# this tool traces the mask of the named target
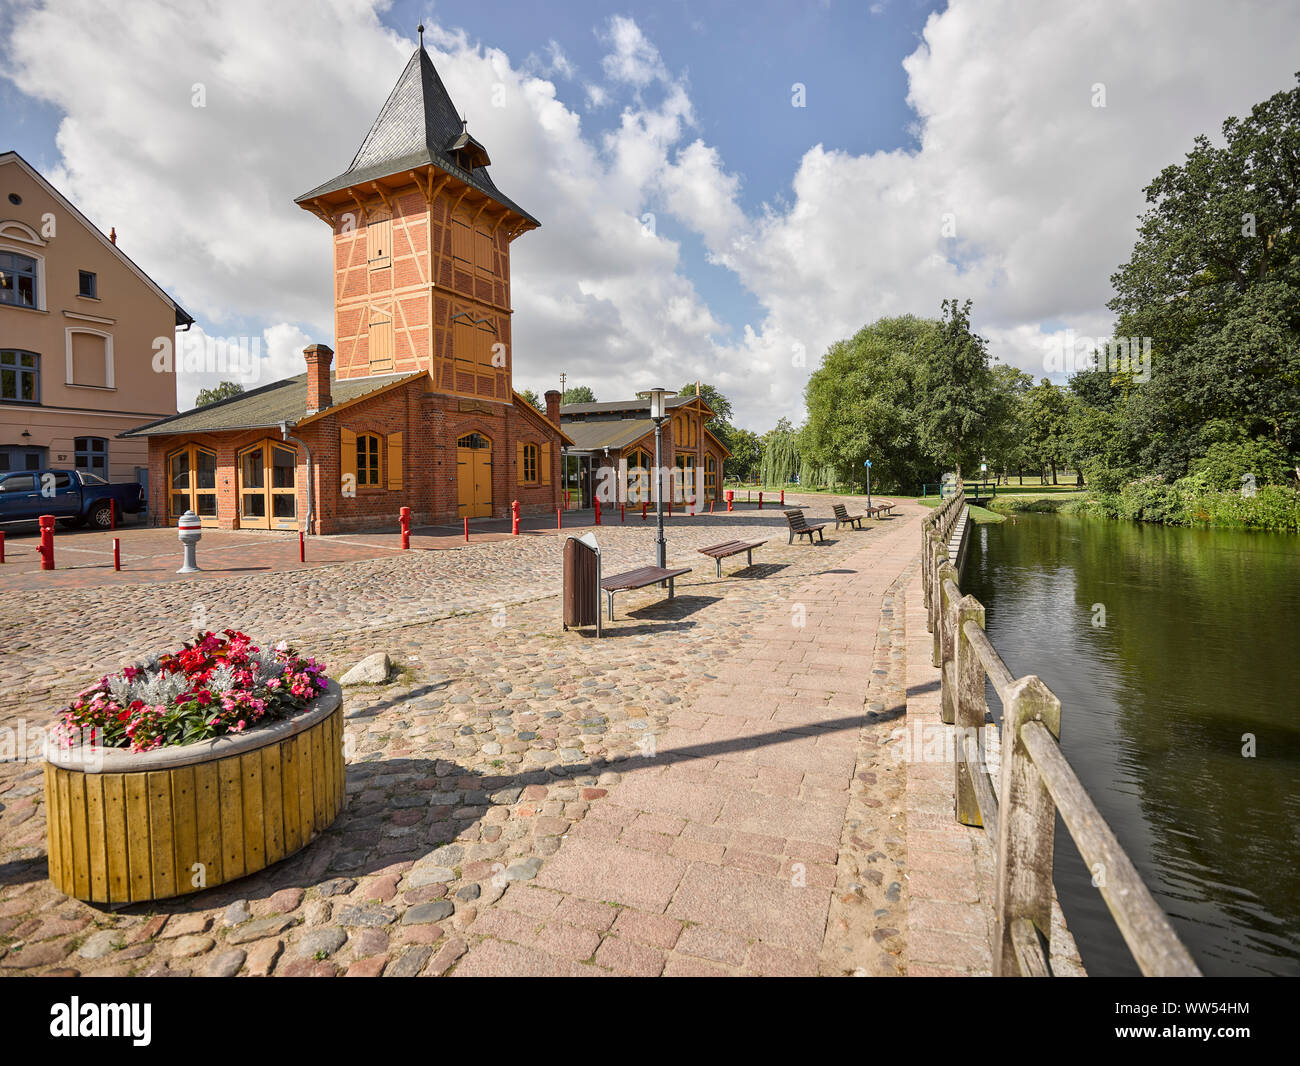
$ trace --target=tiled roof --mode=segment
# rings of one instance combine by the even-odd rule
[[[435,166],[539,226],[540,222],[497,189],[485,167],[475,167],[471,173],[459,166],[451,153],[461,143],[471,144],[486,157],[486,151],[471,137],[462,142],[468,131],[422,44],[416,49],[346,172],[295,199],[300,204],[336,191],[428,165]]]
[[[633,399],[620,401],[568,404],[560,407],[561,417],[576,415],[626,411],[630,412],[649,411],[650,403],[648,399]],[[665,401],[666,407],[674,408],[695,400],[696,396],[692,394],[669,397]]]
[[[581,421],[563,422],[563,429],[573,442],[572,451],[597,451],[605,448],[623,449],[654,430],[654,422],[648,418],[629,418],[625,419],[605,419],[587,422]]]
[[[281,422],[298,423],[306,419],[307,376],[305,372],[297,376],[272,383],[235,396],[141,426],[122,433],[120,437],[142,437],[200,433],[238,429],[278,427]],[[331,410],[401,381],[420,377],[422,372],[340,380],[331,374]]]

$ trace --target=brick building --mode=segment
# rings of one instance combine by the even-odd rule
[[[346,171],[295,201],[333,228],[335,351],[320,344],[305,349],[306,374],[131,430],[126,436],[148,438],[151,476],[168,491],[154,493],[150,516],[157,525],[172,522],[188,508],[219,528],[281,528],[326,533],[392,523],[401,506],[410,506],[417,525],[507,515],[515,499],[525,514],[553,511],[560,501],[560,451],[570,438],[512,389],[510,245],[539,222],[498,190],[488,173],[489,155],[467,130],[421,43]]]
[[[637,505],[653,501],[652,482],[655,453],[654,424],[650,417],[648,399],[560,405],[558,393],[547,393],[548,418],[559,423],[571,441],[565,452],[564,486],[573,501],[587,507],[598,494],[602,504],[624,502]],[[680,395],[668,398],[666,405],[671,414],[661,427],[660,466],[671,473],[670,492],[673,503],[706,505],[719,497],[724,460],[731,453],[706,426],[715,413],[698,395]]]

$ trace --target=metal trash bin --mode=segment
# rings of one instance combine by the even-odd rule
[[[566,540],[563,555],[563,629],[596,624],[598,637],[602,635],[600,595],[601,567],[599,546],[593,534],[587,533],[580,536],[569,536]]]

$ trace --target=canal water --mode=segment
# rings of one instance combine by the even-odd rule
[[[1300,686],[1297,679],[1297,646],[1300,641],[1300,537],[1285,535],[1165,527],[1064,515],[1016,515],[1016,521],[973,527],[963,588],[985,604],[987,633],[1015,676],[1036,672],[1062,700],[1062,749],[1205,975],[1300,975]],[[1138,971],[1058,816],[1055,870],[1058,895],[1088,971],[1095,975],[1128,975]],[[990,688],[989,706],[1000,719],[999,703]]]

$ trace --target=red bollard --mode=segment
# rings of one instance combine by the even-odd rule
[[[114,571],[120,571],[120,538],[113,538],[114,552],[113,551],[114,560]]]
[[[763,506],[763,493],[760,491],[758,495],[758,509],[761,510]]]
[[[642,505],[642,518],[644,522],[647,518],[647,502],[643,500]]]
[[[557,508],[557,530],[562,530],[562,508]]]
[[[49,515],[43,515],[38,518],[40,533],[40,545],[37,552],[42,556],[41,569],[46,570],[55,570],[54,557],[54,534],[55,516]]]
[[[4,553],[4,532],[0,530],[0,564],[3,564],[5,560]]]
[[[116,503],[115,499],[110,498],[110,530],[115,530],[116,526]]]
[[[781,490],[780,495],[780,504],[784,507],[784,490]]]
[[[620,502],[620,519],[621,523],[625,523],[625,502]]]
[[[305,562],[305,540],[303,531],[299,530],[299,537],[300,562]]]
[[[404,551],[410,549],[410,520],[411,512],[409,507],[402,507],[400,510],[399,520],[401,529],[401,546]]]
[[[594,524],[598,526],[602,524],[601,513],[601,507],[599,499],[595,499],[594,502]]]
[[[668,503],[668,510],[667,517],[672,518],[672,504],[673,502],[670,496]]]
[[[467,543],[469,542],[469,536],[468,517],[464,517],[464,538]]]
[[[516,500],[511,503],[512,521],[511,535],[515,536],[519,535],[519,525],[520,521],[519,502]]]
[[[714,500],[710,500],[709,514],[712,516],[714,513],[714,506],[715,502]]]

